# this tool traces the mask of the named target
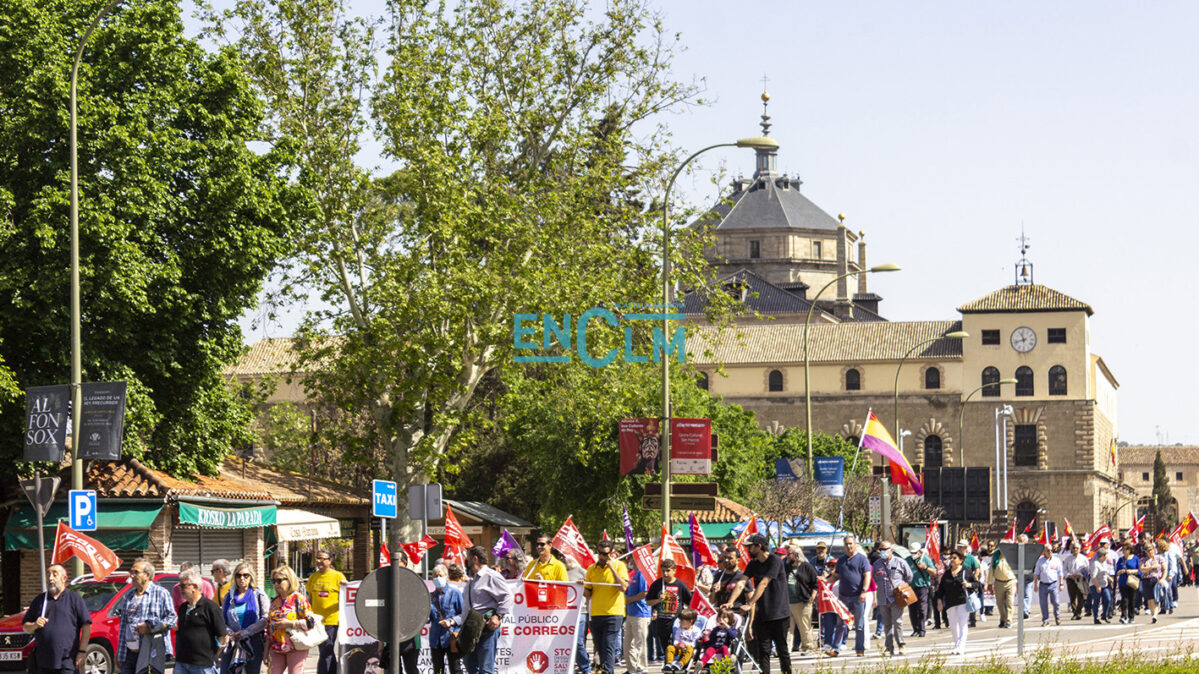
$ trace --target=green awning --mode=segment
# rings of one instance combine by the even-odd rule
[[[733,538],[732,529],[741,523],[739,522],[721,522],[717,523],[700,523],[700,526],[704,533],[704,535],[709,541],[714,540],[729,539]]]
[[[190,524],[211,528],[236,529],[254,528],[273,525],[276,523],[276,506],[263,506],[240,508],[222,508],[183,502],[179,502],[179,523]]]
[[[147,549],[149,545],[149,529],[163,507],[162,502],[126,502],[101,500],[98,510],[98,530],[86,533],[111,549]],[[31,505],[25,504],[12,513],[4,532],[5,550],[37,549],[36,514]],[[68,505],[64,503],[54,503],[44,519],[45,545],[47,549],[52,547],[58,520],[68,521],[69,516]]]

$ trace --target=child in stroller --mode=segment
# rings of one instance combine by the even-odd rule
[[[702,652],[701,665],[707,667],[716,658],[724,659],[729,657],[739,635],[738,629],[734,626],[736,622],[733,611],[728,609],[723,609],[717,614],[715,625],[704,632],[703,640],[698,648]]]
[[[673,630],[672,643],[666,647],[666,659],[662,672],[678,672],[686,670],[694,655],[696,644],[701,634],[700,628],[695,624],[698,616],[697,612],[689,607],[680,610]]]

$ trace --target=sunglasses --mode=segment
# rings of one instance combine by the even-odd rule
[[[547,542],[540,541],[535,544],[537,548],[538,547],[545,547],[549,544]]]
[[[288,579],[284,577],[272,577],[272,579],[271,579],[273,583],[277,583],[288,582]]]
[[[235,577],[242,578],[250,578],[252,574],[248,573],[239,573],[235,575],[237,576]]]

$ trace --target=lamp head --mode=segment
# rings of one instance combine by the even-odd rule
[[[890,263],[878,265],[869,268],[867,271],[871,273],[899,271],[901,269],[898,265]]]
[[[964,331],[954,331],[943,335],[944,338],[957,339],[965,339],[970,336],[968,332]]]
[[[1010,378],[1006,379],[1002,379],[997,383],[1002,384],[1016,384],[1019,382],[1015,379],[1013,378]]]
[[[736,147],[743,148],[749,148],[757,150],[778,150],[779,144],[775,139],[764,136],[759,137],[751,137],[739,139],[734,143]]]

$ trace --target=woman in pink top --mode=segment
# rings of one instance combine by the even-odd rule
[[[310,649],[296,649],[291,640],[290,635],[292,631],[310,629],[313,624],[311,620],[312,610],[309,602],[299,590],[300,584],[293,570],[288,565],[281,565],[272,572],[272,579],[276,595],[270,606],[269,612],[270,648],[270,674],[301,674]]]

